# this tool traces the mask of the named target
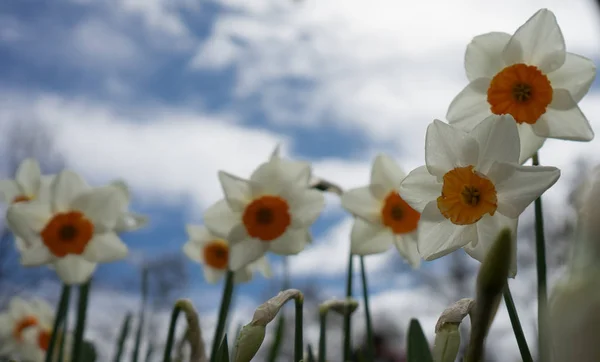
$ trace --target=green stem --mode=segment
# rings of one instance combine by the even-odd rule
[[[171,362],[171,352],[173,347],[175,335],[176,324],[178,316],[182,310],[179,304],[176,304],[172,312],[171,317],[167,340],[165,346],[163,362]],[[216,349],[215,349],[211,354],[216,355]]]
[[[361,274],[362,281],[363,287],[363,296],[365,308],[366,326],[367,332],[367,336],[368,356],[367,360],[372,361],[375,359],[374,342],[372,325],[370,311],[369,306],[368,291],[368,287],[366,274],[366,270],[364,260],[364,256],[360,256]]]
[[[224,333],[225,327],[233,292],[234,283],[234,272],[228,269],[226,276],[224,287],[223,295],[220,308],[218,321],[216,329],[214,335],[212,347],[211,352],[211,362],[215,362],[217,357],[217,352],[221,343],[222,338]]]
[[[65,317],[68,312],[68,307],[70,296],[71,288],[69,285],[63,284],[60,298],[57,310],[50,340],[48,349],[45,358],[45,362],[51,362],[57,337],[61,327],[63,324]]]
[[[521,355],[523,362],[533,362],[531,354],[525,338],[518,314],[509,288],[508,283],[503,292],[504,300],[506,305],[510,320]]]
[[[58,360],[59,362],[63,362],[64,360],[64,349],[66,337],[68,330],[68,317],[69,315],[68,310],[68,306],[70,301],[70,297],[67,301],[67,311],[65,314],[64,319],[61,330],[60,335],[61,336],[60,340],[58,356]]]
[[[538,299],[538,349],[541,362],[548,362],[546,338],[547,329],[547,287],[545,242],[544,227],[541,196],[534,202],[535,214],[536,248],[537,264]],[[534,166],[539,166],[539,158],[538,153],[534,153],[532,161]]]
[[[141,344],[142,336],[144,325],[144,321],[148,292],[148,268],[144,267],[142,271],[142,275],[141,288],[142,298],[141,307],[139,312],[139,316],[138,327],[136,334],[135,343],[132,355],[132,362],[137,362],[139,354]]]
[[[351,313],[346,313],[344,316],[343,325],[344,333],[344,337],[343,362],[349,361],[351,357]],[[352,289],[353,283],[353,256],[351,252],[349,253],[346,286],[346,298],[351,298],[353,293]]]
[[[320,332],[319,341],[318,358],[318,362],[325,362],[326,358],[325,359],[326,353],[326,328],[327,310],[325,310],[320,313]]]
[[[301,362],[303,359],[303,351],[304,353],[303,344],[303,296],[302,295],[295,297],[295,334],[294,357],[294,362]]]
[[[79,295],[77,313],[77,319],[74,340],[72,360],[75,361],[79,361],[82,353],[83,347],[83,340],[85,328],[87,308],[88,304],[90,286],[91,280],[83,284],[79,288]]]

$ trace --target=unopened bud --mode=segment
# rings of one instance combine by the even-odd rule
[[[465,298],[458,301],[446,309],[439,318],[435,328],[436,335],[433,350],[433,357],[435,362],[454,362],[458,353],[461,342],[459,328],[462,321],[471,311],[475,303],[472,299]]]
[[[234,362],[249,362],[256,355],[264,340],[266,332],[266,326],[258,324],[255,325],[249,324],[242,328],[236,342]]]
[[[285,303],[291,299],[303,299],[303,295],[299,290],[293,289],[289,289],[284,291],[279,292],[278,295],[272,298],[257,308],[254,313],[252,322],[249,324],[257,325],[261,325],[265,326],[273,320],[276,316],[281,308]]]
[[[347,315],[351,315],[353,312],[357,310],[358,306],[358,302],[352,298],[348,298],[344,300],[330,300],[323,303],[319,305],[319,310],[321,314],[327,313],[330,310],[343,316]]]

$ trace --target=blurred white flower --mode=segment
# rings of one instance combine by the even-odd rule
[[[54,312],[51,306],[41,299],[36,299],[29,301],[23,299],[19,297],[13,297],[10,302],[7,310],[0,314],[0,356],[5,356],[17,354],[21,354],[27,349],[29,340],[25,338],[28,331],[32,331],[36,333],[41,330],[46,330],[50,327],[50,334],[54,321]],[[40,334],[39,340],[42,347],[47,347],[49,340],[49,335]]]
[[[418,249],[424,260],[433,260],[463,247],[473,258],[482,261],[488,249],[502,229],[509,228],[515,241],[517,219],[524,209],[557,181],[561,173],[556,167],[524,166],[518,165],[519,151],[519,137],[516,125],[511,115],[488,117],[468,133],[437,120],[428,126],[425,147],[426,165],[413,170],[400,185],[400,194],[412,207],[421,212],[418,230]],[[516,274],[516,250],[515,246],[511,273]]]
[[[525,162],[542,146],[546,138],[554,138],[581,141],[590,141],[595,136],[588,121],[577,104],[587,93],[596,75],[596,67],[592,61],[582,56],[567,52],[563,36],[554,14],[545,8],[536,13],[512,35],[500,32],[492,32],[475,37],[467,48],[465,58],[465,68],[470,84],[456,96],[450,106],[446,117],[449,122],[469,131],[490,114],[510,114],[517,121],[521,142],[520,163]]]
[[[418,267],[421,261],[417,247],[417,230],[420,214],[404,201],[398,193],[398,188],[406,175],[390,157],[381,154],[376,157],[372,167],[370,185],[346,191],[341,198],[342,206],[348,211],[356,216],[351,233],[351,253],[361,255],[367,255],[385,252],[394,244],[402,257],[413,267]]]
[[[227,240],[219,238],[214,235],[204,226],[188,225],[186,228],[189,239],[183,246],[184,253],[192,260],[197,262],[203,265],[204,275],[205,279],[210,283],[216,283],[222,278],[228,269],[229,253],[229,244]],[[253,262],[234,273],[234,283],[240,283],[247,282],[251,280],[253,276],[253,272],[257,270],[266,277],[271,277],[272,273],[267,258],[264,256]]]
[[[35,160],[27,157],[19,166],[16,172],[14,180],[10,179],[0,180],[0,195],[2,202],[9,204],[21,202],[25,202],[47,196],[47,193],[42,192],[42,178],[39,163]]]
[[[7,220],[12,231],[29,245],[21,253],[21,263],[25,266],[33,266],[52,264],[56,269],[58,276],[67,284],[79,284],[87,281],[96,267],[96,263],[113,261],[124,258],[127,253],[127,248],[118,237],[115,231],[118,218],[125,206],[127,201],[118,189],[111,186],[91,188],[76,174],[70,171],[62,171],[52,182],[50,196],[48,201],[37,200],[26,203],[11,204],[7,212]]]
[[[312,240],[308,229],[315,221],[324,207],[324,197],[321,192],[308,188],[308,183],[311,177],[311,166],[304,162],[296,162],[281,159],[277,147],[268,162],[262,164],[254,171],[249,180],[242,179],[222,171],[219,172],[219,178],[226,198],[216,203],[205,212],[204,219],[205,225],[213,234],[229,241],[231,245],[229,264],[231,270],[237,271],[262,257],[268,251],[282,255],[298,254]]]
[[[139,229],[147,224],[148,220],[146,216],[140,215],[129,211],[130,195],[129,188],[125,182],[121,180],[116,180],[118,181],[113,181],[110,185],[115,187],[123,193],[123,197],[126,201],[120,214],[118,218],[117,223],[114,230],[118,233],[132,231]]]

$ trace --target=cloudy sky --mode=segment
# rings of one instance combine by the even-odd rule
[[[462,61],[467,43],[476,35],[492,31],[513,32],[542,6],[555,12],[567,43],[567,50],[597,60],[600,56],[600,14],[593,1],[579,0],[505,0],[500,7],[474,0],[433,1],[335,0],[100,0],[10,0],[0,2],[0,126],[18,122],[49,127],[54,148],[63,156],[67,166],[83,174],[91,183],[101,184],[118,177],[127,180],[134,193],[133,208],[152,217],[150,227],[125,237],[135,257],[154,258],[165,252],[178,252],[185,241],[185,223],[202,223],[202,210],[222,197],[216,171],[223,170],[246,178],[281,142],[285,156],[312,161],[315,174],[349,188],[367,184],[371,160],[381,151],[393,156],[407,172],[424,163],[424,138],[426,127],[435,118],[444,119],[450,101],[467,83]],[[323,297],[341,296],[351,220],[334,197],[328,197],[328,207],[313,229],[316,242],[305,252],[289,260],[294,280],[311,280],[324,287]],[[540,154],[541,163],[561,167],[562,177],[546,195],[546,209],[559,208],[576,178],[574,161],[581,157],[593,162],[600,161],[600,144],[595,140],[589,143],[548,141]],[[387,282],[375,277],[391,264],[402,263],[393,250],[381,256],[367,258],[376,302],[381,309],[416,291],[400,289],[411,284],[404,268]],[[199,296],[220,295],[220,285],[208,287],[203,281],[201,270],[190,262],[190,295],[197,295],[207,316],[218,306]],[[597,81],[580,106],[596,130],[600,128],[600,92]],[[444,306],[433,306],[431,311],[413,309],[413,313],[429,318],[426,332],[432,336],[435,316]],[[254,297],[267,282],[259,278],[253,286],[241,288],[242,295]],[[101,268],[128,268],[132,259]],[[281,270],[281,259],[272,258],[276,272]],[[436,268],[434,262],[423,267]]]

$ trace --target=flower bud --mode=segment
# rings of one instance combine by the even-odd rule
[[[438,320],[435,329],[436,335],[433,350],[433,357],[435,362],[454,362],[459,350],[461,342],[459,328],[462,321],[471,311],[475,303],[472,299],[465,298],[458,301],[444,311]]]
[[[321,314],[325,314],[330,310],[343,316],[346,315],[351,315],[358,307],[358,302],[352,298],[348,298],[344,300],[331,300],[324,302],[319,305],[319,310]]]

